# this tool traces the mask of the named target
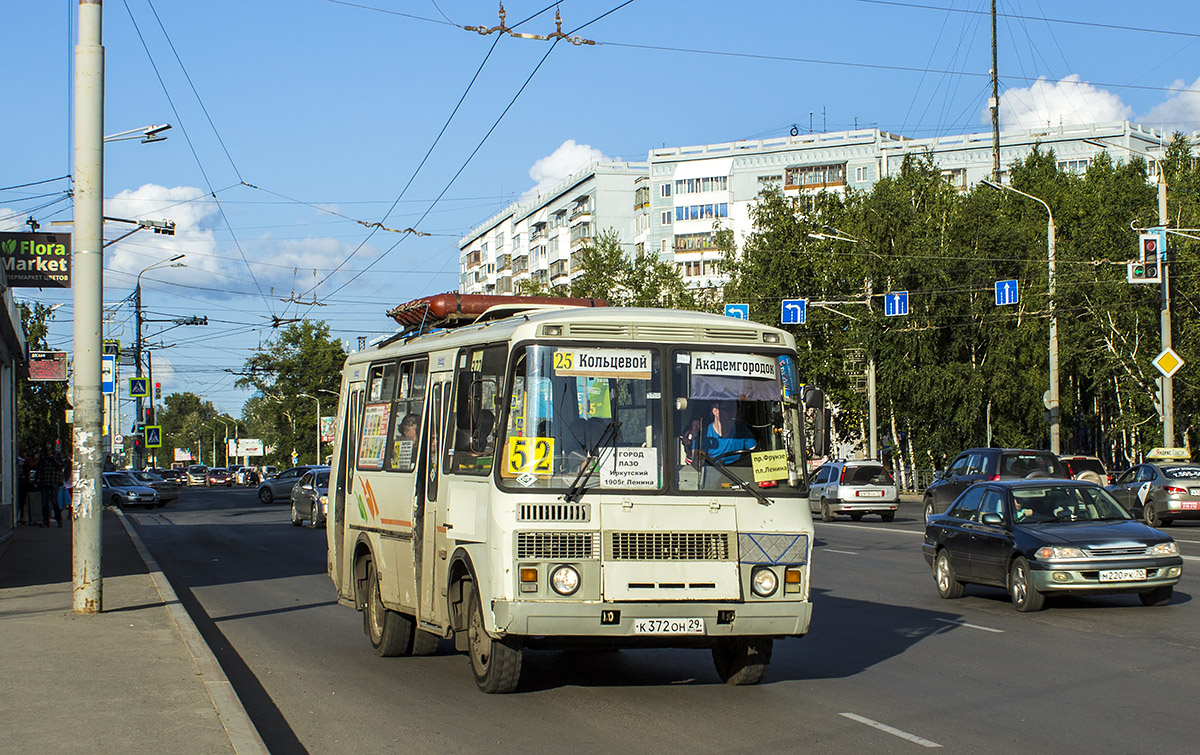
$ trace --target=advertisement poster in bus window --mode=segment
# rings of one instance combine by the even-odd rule
[[[358,466],[364,469],[381,469],[383,465],[391,406],[390,402],[381,404],[369,404],[364,409],[364,413],[359,455]]]
[[[610,383],[608,378],[592,378],[576,377],[580,419],[598,418],[611,419]]]

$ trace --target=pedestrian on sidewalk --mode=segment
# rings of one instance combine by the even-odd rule
[[[58,502],[58,491],[63,483],[63,464],[61,456],[51,441],[47,440],[43,445],[43,451],[39,459],[37,470],[37,482],[41,495],[42,527],[49,527],[50,511],[53,510],[58,527],[62,528],[62,517]]]
[[[23,448],[19,453],[17,470],[18,476],[17,524],[33,524],[33,520],[29,497],[32,484],[31,478],[34,467],[35,459],[25,455]]]
[[[64,470],[64,480],[57,493],[57,501],[59,511],[66,516],[68,520],[73,519],[73,471],[70,466],[66,466]]]

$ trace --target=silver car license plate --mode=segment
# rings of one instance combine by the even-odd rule
[[[1099,572],[1099,581],[1104,582],[1138,581],[1146,579],[1146,569],[1126,569],[1124,570],[1105,570]]]

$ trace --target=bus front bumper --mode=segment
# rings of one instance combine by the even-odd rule
[[[507,635],[534,637],[582,637],[627,638],[632,640],[669,639],[688,639],[703,641],[705,637],[751,636],[803,636],[807,632],[811,618],[811,603],[803,601],[765,600],[753,602],[712,604],[700,603],[519,601],[496,600],[492,603],[497,629]],[[679,620],[703,619],[703,632],[697,631],[696,621],[681,625]],[[669,620],[660,623],[641,620]]]

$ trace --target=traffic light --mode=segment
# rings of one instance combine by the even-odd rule
[[[154,385],[154,401],[161,401],[161,383],[157,381]]]
[[[1157,233],[1139,234],[1139,260],[1129,261],[1127,269],[1127,281],[1131,283],[1161,283],[1161,265],[1164,250],[1161,235]]]

